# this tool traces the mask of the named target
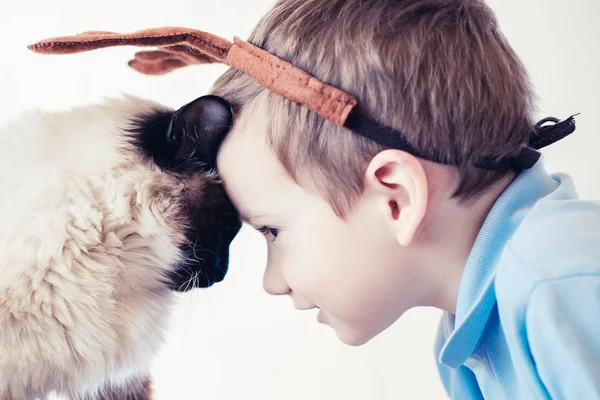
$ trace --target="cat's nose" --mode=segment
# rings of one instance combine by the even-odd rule
[[[183,254],[181,263],[174,268],[171,275],[171,288],[176,291],[185,292],[195,288],[206,288],[224,280],[229,268],[229,255],[230,245],[243,225],[237,214],[232,214],[218,221],[215,229],[211,229],[208,235],[201,238],[181,249]],[[210,241],[201,239],[206,239],[210,237]]]
[[[230,247],[233,240],[236,237],[242,226],[241,222],[238,218],[233,219],[223,226],[222,237],[212,268],[212,275],[209,274],[212,278],[208,285],[220,282],[224,279],[229,267],[229,257]]]

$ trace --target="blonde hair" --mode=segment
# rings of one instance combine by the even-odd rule
[[[357,96],[361,113],[405,133],[409,143],[421,153],[457,165],[460,178],[454,196],[462,200],[476,197],[510,172],[481,170],[472,166],[475,159],[482,157],[500,158],[517,155],[528,141],[532,133],[533,93],[525,68],[501,32],[492,10],[481,0],[279,0],[256,26],[248,41],[297,66],[321,80]],[[265,89],[250,77],[234,69],[229,69],[217,81],[211,92],[230,101],[236,117],[266,118],[269,142],[283,166],[296,182],[317,192],[329,201],[337,215],[342,217],[348,213],[354,200],[362,193],[365,168],[373,157],[385,148],[344,128],[338,127],[305,108]],[[257,102],[264,102],[269,115],[251,113]]]

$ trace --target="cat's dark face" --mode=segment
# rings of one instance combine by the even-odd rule
[[[176,111],[171,111],[163,109],[150,111],[135,117],[133,121],[133,129],[129,129],[131,141],[142,155],[164,172],[171,174],[184,184],[182,198],[186,241],[180,247],[183,257],[178,265],[171,266],[173,271],[170,278],[170,286],[177,291],[186,291],[193,288],[208,287],[223,280],[228,270],[230,245],[242,226],[240,218],[218,178],[215,168],[216,153],[219,143],[230,129],[232,121],[228,105],[220,99],[212,96],[206,96],[196,100]]]

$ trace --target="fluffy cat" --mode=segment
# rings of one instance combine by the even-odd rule
[[[31,111],[0,129],[0,400],[27,400],[45,397],[52,392],[74,399],[151,399],[150,363],[163,341],[163,332],[174,292],[209,286],[223,279],[227,270],[229,245],[241,227],[239,218],[210,163],[208,142],[227,131],[229,115],[214,114],[214,106],[225,107],[216,99],[206,95],[176,112],[156,103],[131,96],[122,96],[91,105],[50,113]]]

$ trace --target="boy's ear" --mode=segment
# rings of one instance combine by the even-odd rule
[[[384,150],[376,155],[371,161],[365,173],[365,189],[374,195],[377,205],[384,214],[399,244],[406,246],[411,243],[422,221],[426,211],[428,202],[428,184],[426,175],[422,165],[415,157],[403,151],[397,150]]]

